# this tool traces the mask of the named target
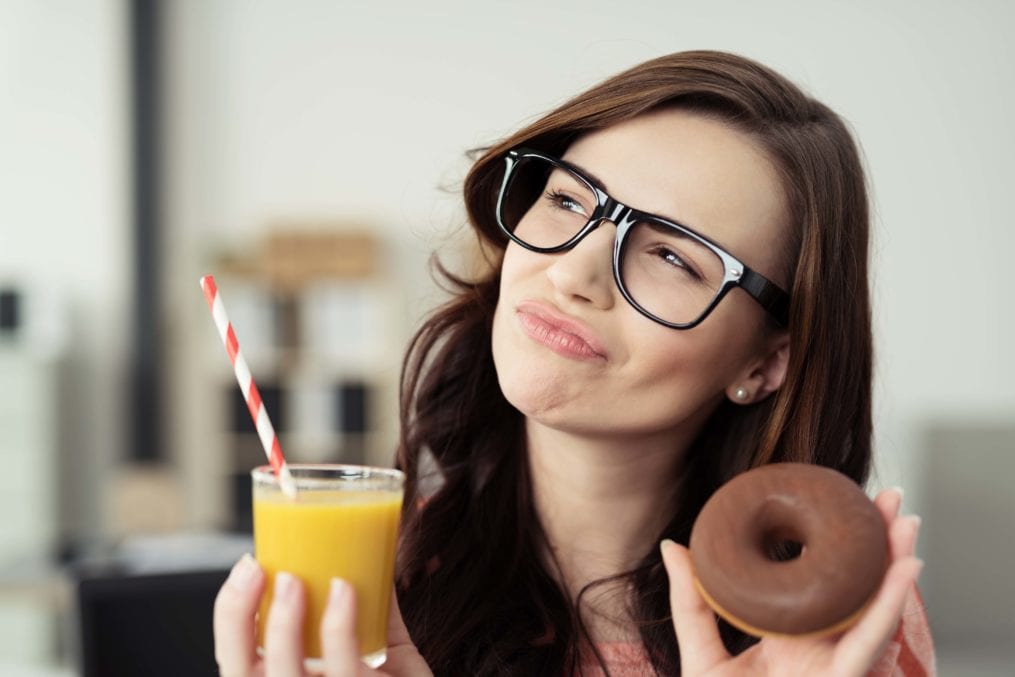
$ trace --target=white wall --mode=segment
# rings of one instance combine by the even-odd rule
[[[0,2],[0,284],[14,284],[28,292],[34,319],[47,318],[43,332],[47,352],[67,342],[70,362],[62,397],[69,401],[67,443],[61,462],[64,479],[63,520],[71,534],[96,535],[103,520],[102,490],[106,469],[122,452],[122,411],[128,329],[129,272],[125,14],[123,4],[114,0],[61,1],[7,0]],[[55,428],[57,420],[25,422]],[[33,341],[32,350],[41,349],[40,341]]]

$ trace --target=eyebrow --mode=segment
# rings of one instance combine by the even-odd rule
[[[560,161],[576,170],[580,173],[598,188],[607,193],[611,192],[606,187],[605,183],[588,170],[575,162],[568,160],[562,160]],[[690,230],[704,237],[696,228],[668,215],[642,212],[672,222]],[[726,246],[716,243],[719,246],[724,248]],[[634,207],[635,210],[642,211],[638,208]]]
[[[560,160],[567,165],[575,169],[602,191],[609,193],[609,191],[606,187],[605,183],[589,170],[572,161],[566,160]]]

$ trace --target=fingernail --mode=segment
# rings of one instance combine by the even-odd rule
[[[922,518],[918,515],[913,514],[909,516],[913,523],[916,528],[920,527],[922,523]]]
[[[274,596],[275,600],[289,601],[292,597],[295,587],[295,577],[289,573],[281,571],[275,574],[274,589]]]
[[[340,605],[344,604],[350,590],[349,584],[340,578],[332,578],[330,586],[329,601],[330,605]]]
[[[668,538],[664,538],[660,543],[660,548],[661,552],[665,550],[669,545],[673,545],[676,543],[672,539]]]
[[[916,571],[915,576],[914,578],[918,578],[922,571],[924,567],[924,561],[921,559],[917,559],[917,567]]]
[[[900,486],[894,486],[890,488],[899,496],[900,505],[904,497],[904,489]]]
[[[245,553],[237,562],[232,569],[229,578],[229,583],[239,588],[244,589],[250,586],[254,580],[259,567],[256,561],[249,553]]]

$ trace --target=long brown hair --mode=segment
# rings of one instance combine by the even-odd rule
[[[721,120],[760,142],[781,175],[789,206],[790,226],[783,278],[790,281],[789,365],[785,383],[774,395],[750,407],[721,403],[691,447],[669,523],[659,535],[687,544],[692,523],[707,497],[726,480],[751,467],[778,461],[802,461],[833,467],[863,484],[870,467],[872,345],[867,271],[868,203],[860,158],[849,132],[835,113],[765,66],[735,55],[702,51],[666,55],[632,68],[575,97],[537,121],[484,151],[466,178],[464,193],[470,221],[491,264],[488,272],[469,280],[439,268],[455,295],[423,324],[411,343],[403,368],[399,464],[408,477],[399,565],[399,600],[410,634],[436,674],[558,674],[577,671],[582,651],[591,650],[578,603],[569,599],[542,562],[546,540],[533,506],[522,433],[523,419],[500,392],[491,354],[491,327],[498,294],[500,258],[506,243],[496,224],[494,209],[506,151],[522,145],[560,156],[577,137],[663,107],[676,107]],[[679,673],[679,652],[671,626],[666,577],[657,548],[650,549],[636,569],[622,575],[630,584],[629,610],[657,672],[668,675]],[[740,652],[755,640],[723,624],[722,635],[730,651]],[[441,483],[434,495],[424,498],[422,476],[433,463]]]

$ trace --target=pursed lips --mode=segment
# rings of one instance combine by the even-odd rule
[[[564,356],[582,359],[607,359],[607,351],[592,329],[584,323],[563,313],[546,303],[527,299],[516,306],[516,313],[524,331],[532,338]]]

